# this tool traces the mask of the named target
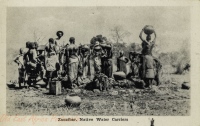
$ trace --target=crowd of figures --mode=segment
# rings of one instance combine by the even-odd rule
[[[26,48],[20,48],[20,54],[16,57],[14,61],[18,64],[19,68],[19,87],[22,83],[30,85],[37,82],[39,78],[45,82],[47,88],[51,81],[62,81],[62,86],[66,88],[73,88],[81,86],[82,83],[88,83],[97,79],[101,75],[107,78],[113,78],[113,76],[115,80],[125,79],[129,79],[133,81],[137,80],[141,80],[145,83],[144,87],[149,87],[154,79],[159,85],[159,73],[161,66],[159,60],[152,56],[152,50],[155,44],[156,38],[156,34],[154,30],[149,26],[145,26],[142,30],[139,37],[141,38],[142,42],[142,52],[135,52],[133,51],[129,53],[129,57],[124,56],[123,49],[119,53],[119,57],[117,57],[117,71],[113,73],[113,48],[112,44],[107,43],[106,39],[98,40],[97,38],[93,44],[86,44],[77,46],[75,43],[75,38],[70,36],[69,40],[69,44],[64,44],[62,38],[64,34],[61,30],[57,32],[57,38],[50,38],[48,43],[45,45],[40,45],[36,42],[26,42]],[[130,65],[131,72],[127,72],[127,63],[131,61],[131,67]],[[143,32],[147,35],[145,40],[142,36]],[[151,35],[153,32],[155,36],[152,42]],[[91,75],[93,77],[91,80]]]

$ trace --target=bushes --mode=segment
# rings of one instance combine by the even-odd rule
[[[173,52],[161,53],[159,56],[159,58],[162,64],[165,65],[172,65],[170,66],[176,69],[174,73],[177,74],[183,74],[184,70],[184,68],[188,65],[186,64],[190,64],[190,54],[189,43],[187,42],[182,42],[184,43],[180,44],[181,45],[180,49]]]
[[[125,44],[127,43],[113,43],[113,52],[116,57],[120,56],[119,55],[119,51],[122,50],[124,51],[124,55],[127,57],[129,57],[129,52],[133,51],[140,52],[141,52],[142,49],[141,44],[135,43]]]
[[[182,43],[184,44],[179,44],[181,45],[180,49],[175,50],[177,51],[169,52],[156,52],[153,48],[153,55],[159,56],[157,58],[159,59],[163,67],[165,66],[169,66],[162,72],[167,73],[172,73],[179,74],[183,74],[185,68],[189,63],[190,65],[190,50],[188,45],[189,43],[187,42]],[[122,50],[124,51],[124,55],[127,57],[128,57],[130,51],[142,52],[141,51],[142,49],[141,44],[137,43],[133,43],[125,45],[127,44],[125,43],[113,43],[113,52],[115,57],[118,57],[119,55],[119,51]]]

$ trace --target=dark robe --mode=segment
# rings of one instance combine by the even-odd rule
[[[102,63],[102,73],[104,73],[107,77],[111,78],[112,76],[113,69],[112,62],[112,58],[113,54],[111,48],[107,48],[109,49],[105,49],[106,51],[105,57],[104,55],[101,59]]]
[[[102,63],[101,60],[102,51],[103,51],[101,46],[99,45],[95,45],[93,49],[93,53],[94,67],[95,73],[100,73],[102,71],[101,68]]]
[[[69,80],[71,84],[76,80],[77,80],[78,75],[78,71],[79,59],[77,55],[78,55],[78,47],[74,44],[70,44],[67,48],[67,54],[68,60],[67,58],[68,63],[67,61],[68,65],[68,72]]]

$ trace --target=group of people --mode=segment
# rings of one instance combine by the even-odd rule
[[[69,40],[69,44],[65,44],[61,37],[65,34],[61,31],[57,31],[57,38],[50,38],[48,44],[42,46],[38,46],[37,42],[27,42],[26,47],[29,51],[24,51],[22,47],[20,50],[20,54],[16,57],[14,61],[19,65],[19,84],[21,88],[21,83],[27,82],[30,77],[35,75],[35,76],[39,75],[46,83],[47,88],[52,80],[60,80],[64,82],[62,86],[72,88],[76,85],[80,85],[81,81],[83,81],[93,74],[98,74],[103,73],[110,79],[113,75],[113,49],[112,44],[107,44],[106,40],[98,41],[98,40],[93,44],[88,45],[86,44],[78,46],[75,43],[75,38],[70,36]],[[151,43],[151,36],[148,34],[146,40],[142,38],[143,29],[140,35],[142,42],[142,47],[143,49],[141,54],[142,58],[140,62],[142,62],[142,67],[138,71],[142,70],[141,74],[143,80],[144,79],[147,85],[151,84],[156,75],[154,70],[155,66],[155,61],[159,61],[152,56],[152,49],[155,43],[156,33],[154,39]],[[130,60],[124,56],[123,51],[120,51],[120,55],[117,59],[117,71],[122,71],[126,74],[128,74],[126,69],[126,65]],[[131,58],[131,62],[136,64],[138,62],[133,58]],[[134,73],[136,67],[132,67],[132,73]]]

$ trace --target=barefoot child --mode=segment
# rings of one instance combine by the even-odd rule
[[[19,55],[15,57],[14,62],[18,64],[18,68],[19,76],[18,78],[19,88],[21,88],[21,83],[24,83],[25,75],[24,59],[24,51],[21,47],[20,50],[20,54]]]

